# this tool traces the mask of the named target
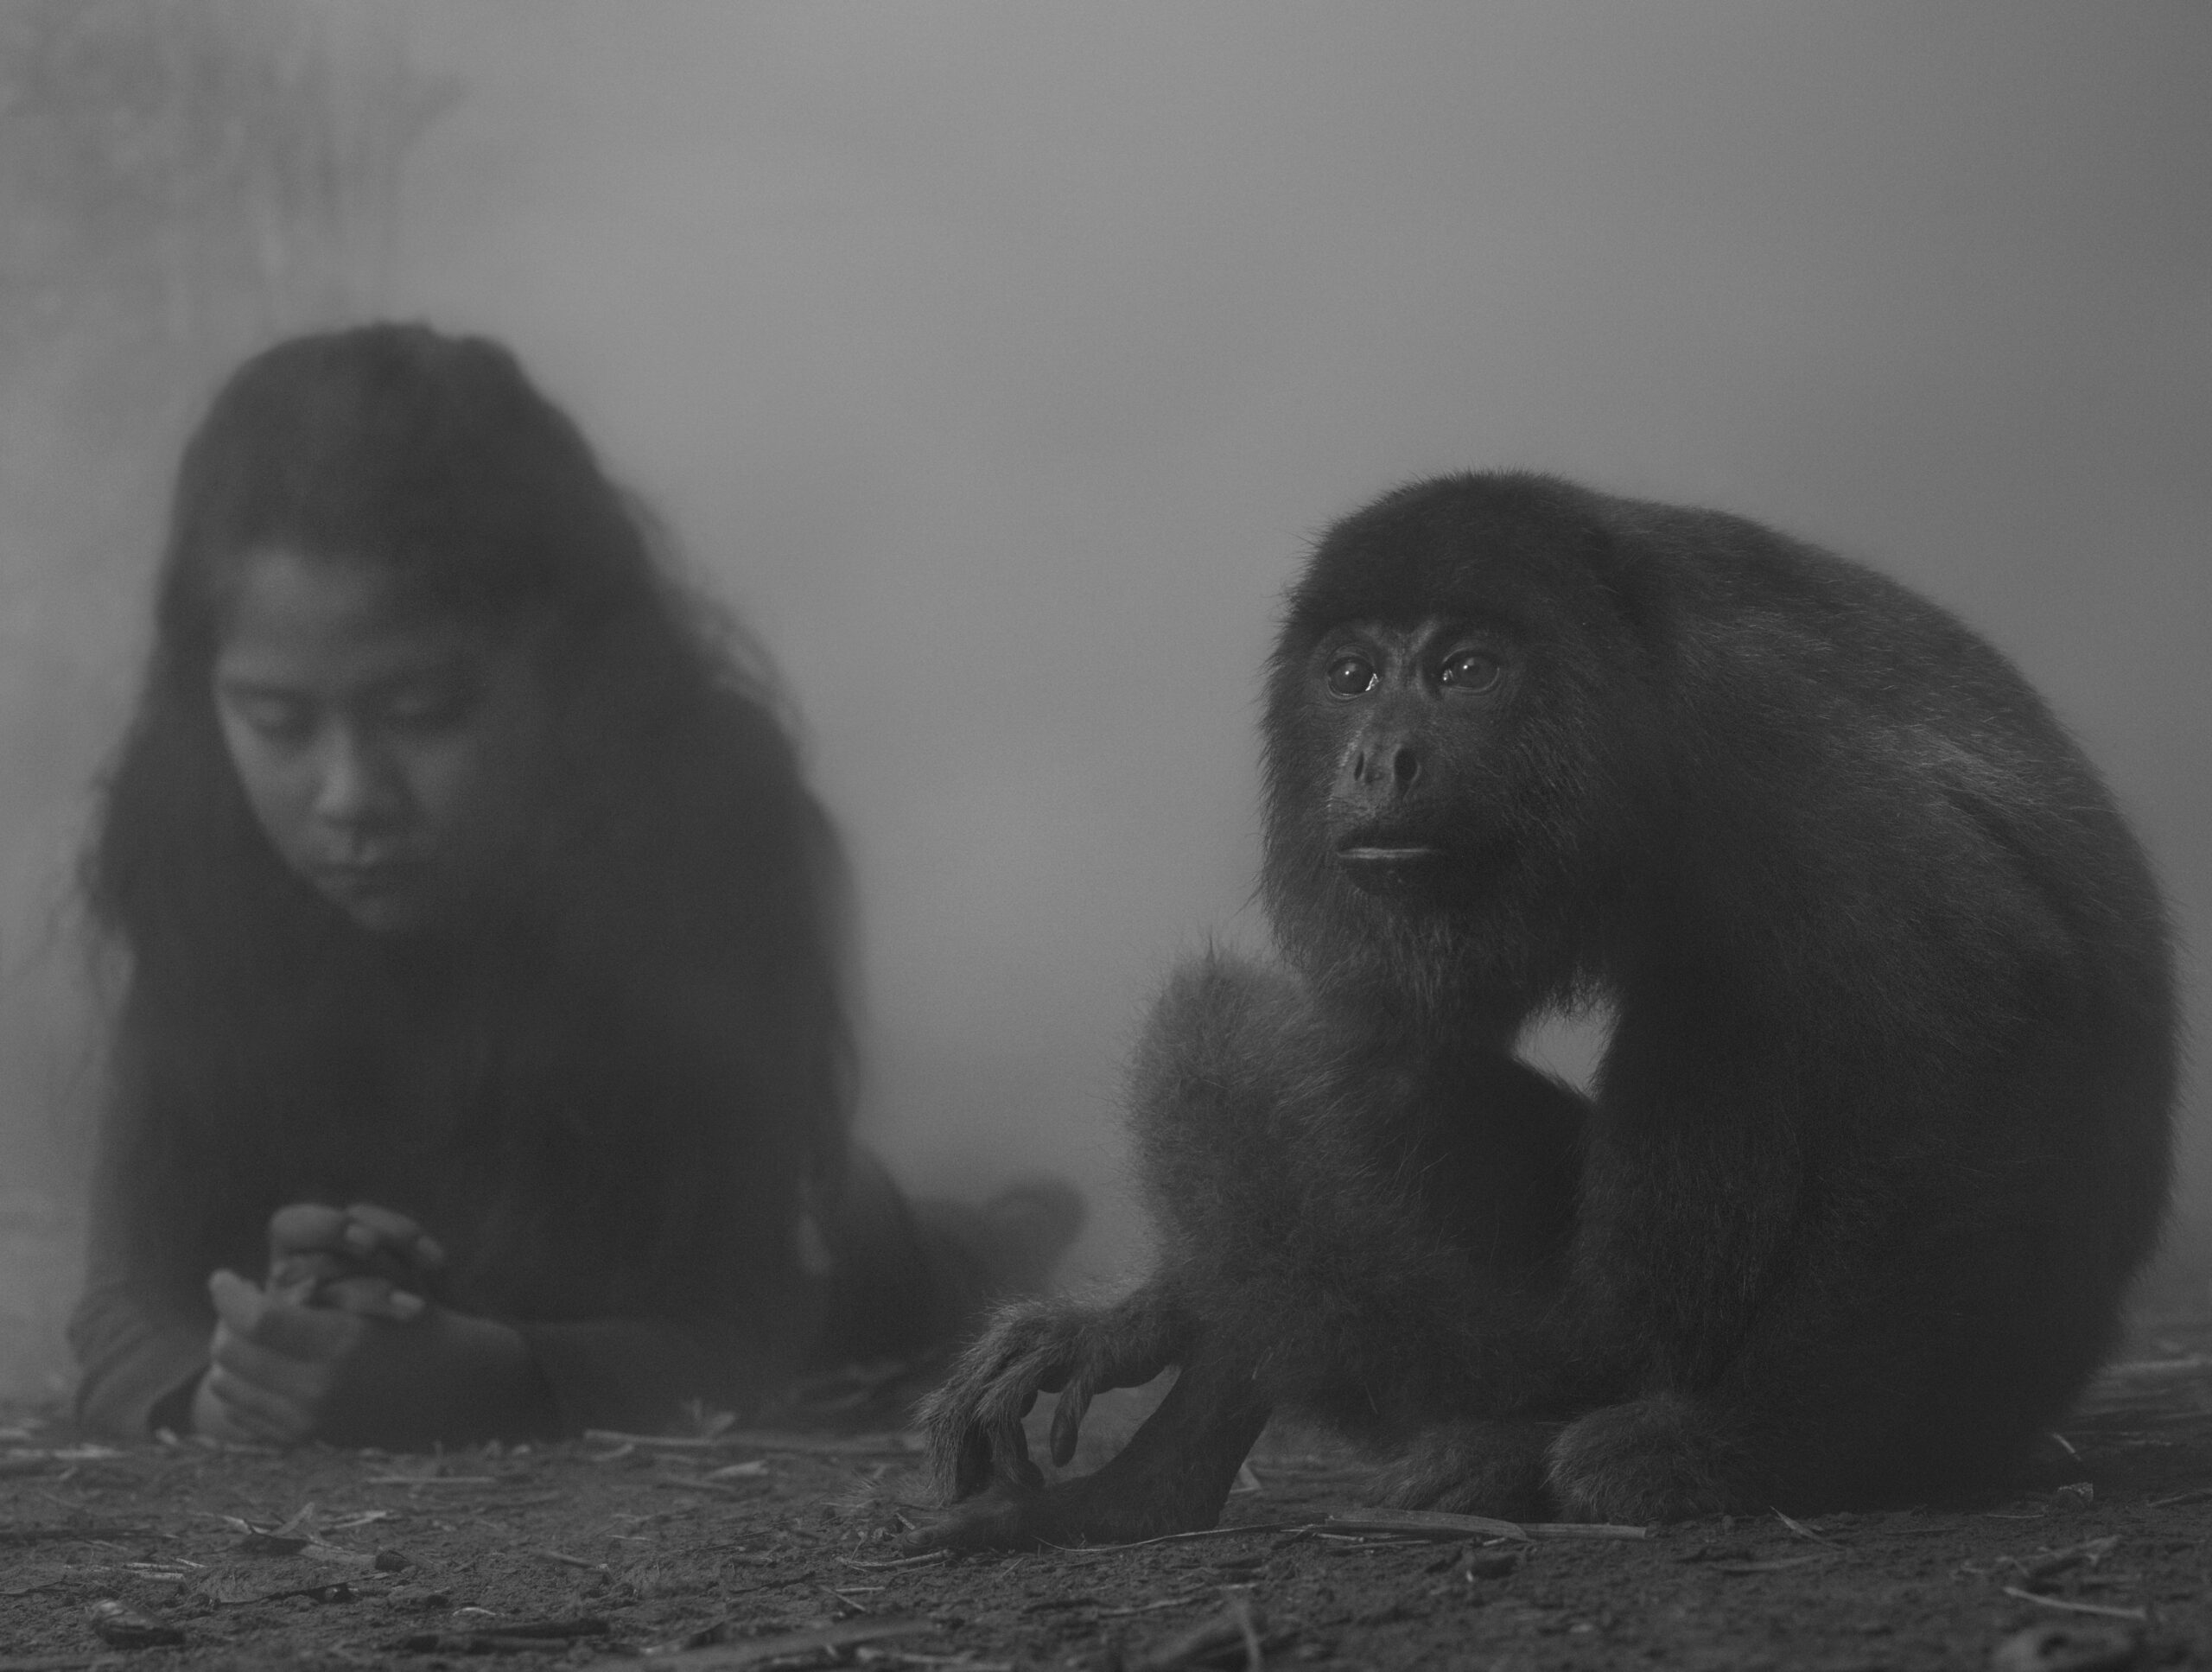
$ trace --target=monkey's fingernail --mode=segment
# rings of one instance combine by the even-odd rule
[[[366,1252],[374,1249],[377,1244],[376,1236],[369,1228],[355,1222],[347,1224],[342,1234],[342,1238],[347,1245],[359,1251]]]
[[[421,1296],[404,1291],[395,1290],[389,1295],[387,1304],[391,1314],[400,1321],[410,1321],[419,1316],[425,1309],[426,1302]]]
[[[423,1264],[431,1267],[441,1267],[446,1262],[447,1257],[445,1251],[438,1242],[426,1234],[417,1238],[416,1247],[416,1256]]]

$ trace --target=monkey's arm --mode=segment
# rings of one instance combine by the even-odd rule
[[[1589,1402],[1626,1375],[1593,1346],[1571,1271],[1588,1105],[1583,1096],[1495,1048],[1376,1039],[1361,1018],[1346,1018],[1285,974],[1211,955],[1185,964],[1165,989],[1136,1055],[1129,1097],[1135,1148],[1161,1236],[1160,1270],[1173,1274],[1192,1312],[1242,1339],[1248,1357],[1265,1366],[1270,1394],[1388,1442],[1427,1425],[1439,1408],[1490,1420],[1541,1416]]]
[[[1243,1329],[1215,1327],[1218,1286],[1194,1257],[1194,1232],[1209,1194],[1230,1214],[1243,1211],[1224,1195],[1216,1143],[1179,1151],[1172,1132],[1191,1116],[1217,1127],[1272,1100],[1270,1088],[1254,1084],[1249,1065],[1273,1055],[1255,1035],[1288,1050],[1294,1042],[1284,1011],[1294,990],[1281,976],[1210,956],[1179,973],[1154,1009],[1131,1081],[1137,1138],[1163,1243],[1156,1275],[1124,1300],[1104,1306],[1064,1300],[1028,1302],[1003,1310],[924,1409],[937,1481],[949,1500],[975,1500],[914,1539],[917,1546],[999,1546],[1134,1538],[1211,1524],[1271,1403],[1253,1379],[1254,1356]],[[1039,1392],[1059,1394],[1050,1442],[1055,1464],[1071,1461],[1083,1415],[1096,1391],[1146,1383],[1173,1364],[1182,1367],[1177,1384],[1125,1450],[1096,1475],[1047,1489],[1029,1454],[1022,1423]],[[1256,1137],[1226,1143],[1240,1157]]]
[[[1133,1537],[1211,1524],[1238,1464],[1274,1403],[1290,1402],[1388,1443],[1424,1429],[1443,1412],[1512,1417],[1560,1405],[1558,1385],[1586,1372],[1560,1335],[1558,1285],[1573,1211],[1580,1098],[1499,1052],[1434,1058],[1377,1057],[1282,972],[1211,954],[1180,968],[1156,1004],[1135,1059],[1129,1092],[1133,1139],[1160,1239],[1155,1278],[1117,1308],[1035,1307],[1005,1315],[932,1406],[940,1483],[955,1497],[992,1491],[924,1542],[984,1543]],[[1055,1461],[1067,1462],[1091,1390],[1144,1380],[1172,1362],[1183,1365],[1183,1382],[1123,1454],[1091,1478],[1043,1491],[1020,1424],[1039,1391],[1064,1390],[1052,1429]],[[1432,1497],[1446,1484],[1423,1478],[1406,1490]]]

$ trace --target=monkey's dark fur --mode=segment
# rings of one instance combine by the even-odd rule
[[[932,1403],[934,1453],[956,1509],[922,1544],[1120,1540],[1208,1525],[1271,1409],[1300,1408],[1389,1453],[1382,1490],[1402,1505],[1613,1522],[1887,1502],[2004,1476],[2074,1399],[2113,1342],[2124,1285],[2153,1244],[2168,1186],[2175,1024],[2165,919],[2147,864],[2089,765],[2007,661],[1944,612],[1872,572],[1730,515],[1614,499],[1537,475],[1456,475],[1401,487],[1332,529],[1292,594],[1268,683],[1266,898],[1287,968],[1201,957],[1169,982],[1137,1054],[1131,1093],[1136,1148],[1160,1234],[1154,1275],[1116,1305],[1033,1302],[1004,1313]],[[1096,1475],[1044,1487],[1019,1427],[1036,1392],[1063,1389],[1052,1449],[1065,1463],[1090,1393],[1173,1366],[1179,1383],[1125,1451]],[[1615,1032],[1587,1098],[1509,1054],[1530,1019],[1595,999],[1611,1005]]]

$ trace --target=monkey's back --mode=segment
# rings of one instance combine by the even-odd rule
[[[1628,1201],[1606,1171],[1649,1161],[1646,1129],[1740,1089],[1717,1083],[1715,1064],[1758,1084],[1800,1177],[1789,1205],[1799,1238],[1774,1300],[1802,1316],[1766,1332],[1768,1365],[1753,1343],[1712,1344],[1702,1374],[1835,1375],[1837,1395],[1925,1412],[1919,1443],[1941,1447],[1974,1425],[2007,1431],[2051,1421],[2110,1347],[2125,1283],[2152,1247],[2168,1192],[2177,1027],[2167,921],[2148,862],[2094,768],[2005,658],[1942,609],[1873,571],[1730,516],[1610,499],[1600,514],[1636,556],[1618,582],[1646,652],[1666,748],[1654,792],[1669,886],[1648,891],[1626,937],[1633,996],[1602,1080],[1592,1202]]]

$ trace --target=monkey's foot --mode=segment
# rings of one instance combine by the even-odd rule
[[[1555,1511],[1546,1483],[1547,1452],[1560,1433],[1560,1424],[1535,1421],[1470,1421],[1439,1425],[1419,1433],[1403,1455],[1379,1472],[1376,1483],[1382,1502],[1395,1507],[1478,1514],[1522,1521],[1551,1519]]]
[[[1567,1425],[1551,1446],[1548,1482],[1560,1512],[1569,1519],[1636,1523],[1676,1521],[1712,1514],[1765,1508],[1765,1496],[1756,1489],[1757,1465],[1741,1436],[1721,1414],[1680,1395],[1656,1395],[1632,1402],[1595,1410]]]

